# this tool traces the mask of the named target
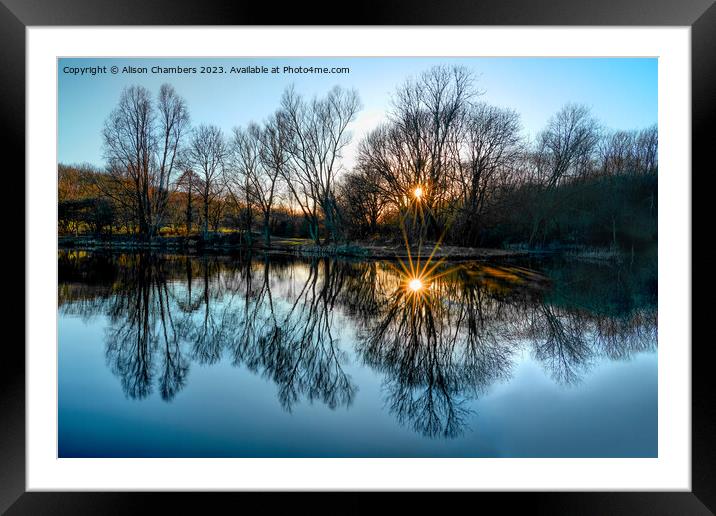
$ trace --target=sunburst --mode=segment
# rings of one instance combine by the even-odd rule
[[[417,185],[413,191],[413,198],[403,216],[399,220],[407,257],[407,263],[398,256],[397,261],[400,267],[390,264],[400,277],[403,290],[411,299],[416,300],[435,291],[436,280],[458,269],[459,266],[450,267],[438,272],[438,268],[445,263],[450,255],[446,255],[436,258],[436,254],[440,248],[447,229],[446,227],[434,245],[427,259],[421,256],[423,245],[423,233],[422,229],[425,223],[426,213],[431,214],[430,208],[424,200],[425,188]],[[417,251],[415,258],[411,250],[410,240],[406,226],[406,220],[412,215],[413,227],[419,221],[421,229],[418,234]]]

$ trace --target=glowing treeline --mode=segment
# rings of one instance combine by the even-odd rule
[[[577,186],[598,191],[584,193],[597,205],[616,196],[639,205],[651,195],[650,214],[653,210],[655,190],[649,178],[657,176],[657,127],[628,131],[609,131],[601,127],[585,106],[566,104],[532,141],[524,137],[517,111],[485,103],[472,72],[464,67],[436,66],[396,87],[384,121],[357,143],[356,167],[346,171],[342,154],[351,142],[351,125],[362,107],[357,91],[335,87],[322,96],[306,99],[292,87],[284,92],[275,111],[262,122],[235,128],[229,136],[213,124],[190,125],[188,106],[171,85],[163,85],[156,96],[141,86],[126,87],[104,125],[103,146],[107,165],[104,170],[60,165],[60,231],[129,232],[149,241],[163,231],[200,232],[204,238],[223,227],[240,230],[246,244],[254,244],[252,231],[261,233],[264,245],[269,245],[272,234],[309,237],[317,244],[380,236],[388,238],[400,237],[401,221],[412,222],[407,233],[431,240],[443,236],[453,244],[480,245],[495,239],[543,244],[553,237],[558,219],[571,218],[579,203],[562,192]],[[564,231],[586,239],[606,222],[597,220]],[[420,203],[421,217],[405,218],[416,198]],[[627,185],[602,178],[638,178]],[[611,216],[615,235],[619,230],[619,216]]]

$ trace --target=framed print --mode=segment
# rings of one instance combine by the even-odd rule
[[[168,497],[168,492],[349,491],[355,508],[368,508],[372,491],[464,491],[545,512],[708,514],[714,510],[713,396],[702,343],[692,339],[692,169],[705,162],[713,100],[716,9],[710,2],[648,4],[634,0],[615,8],[563,2],[428,6],[357,6],[349,26],[331,19],[318,26],[307,14],[181,2],[141,8],[117,4],[5,2],[2,13],[5,64],[3,110],[9,155],[24,147],[25,228],[26,345],[4,379],[3,506],[9,514],[133,510],[147,497]],[[404,506],[425,505],[420,495]]]

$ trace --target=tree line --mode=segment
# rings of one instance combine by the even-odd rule
[[[205,239],[221,229],[237,230],[248,246],[258,238],[270,246],[272,235],[306,237],[317,243],[396,238],[405,224],[422,238],[469,246],[523,244],[537,248],[554,242],[597,245],[623,245],[656,241],[656,179],[658,167],[657,127],[614,131],[603,128],[585,105],[565,104],[532,140],[524,136],[518,112],[486,103],[471,71],[461,66],[436,66],[396,87],[385,121],[358,141],[355,165],[348,171],[342,157],[352,138],[350,127],[362,107],[358,91],[337,87],[309,100],[290,86],[284,91],[277,110],[261,123],[252,122],[227,134],[215,125],[191,126],[188,105],[170,84],[162,85],[155,98],[144,86],[127,86],[106,121],[102,132],[105,168],[59,165],[59,232],[126,232],[146,241],[166,232],[195,234]]]

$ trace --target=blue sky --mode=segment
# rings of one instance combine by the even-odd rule
[[[524,133],[532,137],[544,126],[551,115],[567,102],[583,103],[591,107],[593,115],[606,127],[617,129],[640,128],[657,123],[657,58],[325,58],[174,58],[168,59],[62,58],[58,63],[58,161],[62,163],[88,163],[103,166],[101,131],[104,121],[116,104],[124,87],[139,84],[156,93],[163,82],[170,82],[188,103],[192,124],[216,124],[228,133],[232,128],[253,121],[260,122],[274,111],[286,86],[294,84],[297,90],[309,97],[322,94],[336,84],[358,89],[363,106],[352,128],[354,139],[345,156],[345,165],[351,167],[358,139],[383,120],[395,88],[407,79],[436,64],[461,64],[473,70],[479,87],[484,93],[482,100],[504,107],[510,107],[520,113]],[[235,66],[291,66],[350,67],[350,74],[312,74],[122,74],[74,75],[64,72],[65,67],[107,66],[108,72],[111,66],[145,66],[150,68],[155,65],[166,67]]]

